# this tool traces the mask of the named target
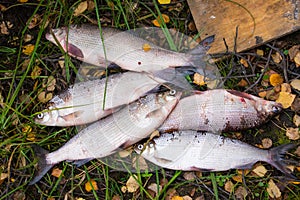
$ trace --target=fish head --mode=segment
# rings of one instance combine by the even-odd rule
[[[46,109],[42,111],[42,112],[38,114],[36,118],[34,119],[35,123],[43,125],[51,126],[55,126],[58,125],[59,114],[58,110],[54,109],[53,110],[50,106],[49,109]]]
[[[175,90],[171,90],[166,92],[159,94],[158,93],[160,101],[163,102],[164,106],[163,106],[165,114],[168,116],[177,104],[178,103],[181,96],[182,96],[182,92]]]
[[[134,147],[134,151],[138,154],[140,155],[141,154],[145,155],[145,154],[149,155],[154,154],[155,149],[155,145],[154,141],[148,141],[150,142],[141,143],[141,142],[136,144]]]
[[[45,35],[46,39],[55,44],[58,46],[60,45],[65,49],[63,50],[67,50],[65,48],[66,44],[65,46],[65,42],[67,35],[67,28],[65,27],[61,27],[63,28],[51,29],[50,33],[48,33]]]
[[[256,102],[256,108],[258,112],[261,116],[263,118],[267,119],[275,115],[279,114],[282,110],[283,109],[282,104],[276,102],[264,100],[265,99],[261,99],[257,101]]]

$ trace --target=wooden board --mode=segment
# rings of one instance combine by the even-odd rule
[[[201,34],[201,36],[208,35],[215,35],[215,41],[210,49],[209,53],[218,53],[225,52],[226,49],[223,40],[224,37],[229,47],[229,51],[233,51],[234,43],[234,39],[236,32],[236,27],[238,26],[237,48],[238,52],[255,47],[256,46],[284,35],[300,29],[300,0],[232,0],[187,0],[196,25],[197,29]]]

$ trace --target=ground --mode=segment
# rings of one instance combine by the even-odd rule
[[[161,5],[156,1],[97,1],[97,5],[92,1],[81,3],[85,1],[23,1],[14,2],[6,1],[0,3],[0,69],[0,102],[1,116],[0,127],[0,199],[143,199],[268,199],[272,198],[285,199],[299,199],[300,193],[299,182],[286,180],[281,172],[265,163],[257,163],[253,169],[263,166],[269,171],[260,177],[252,171],[233,170],[213,173],[185,172],[162,169],[137,174],[138,185],[134,192],[122,192],[130,176],[137,173],[126,172],[115,169],[116,165],[108,167],[105,160],[94,160],[80,167],[64,162],[56,165],[54,170],[45,175],[37,185],[28,185],[33,176],[36,169],[37,158],[31,145],[36,144],[50,151],[56,150],[78,132],[78,127],[49,127],[35,124],[33,120],[37,113],[46,107],[48,101],[52,96],[61,92],[74,82],[76,77],[76,72],[81,62],[65,54],[57,47],[45,39],[45,33],[49,32],[50,28],[86,23],[100,23],[104,26],[126,29],[148,26],[156,26],[154,21],[159,14],[165,14],[170,18],[170,22],[166,22],[166,26],[171,29],[175,29],[189,36],[197,37],[197,32],[186,1],[175,0],[166,5]],[[300,41],[299,32],[272,41],[249,51],[237,53],[231,49],[222,55],[212,55],[216,62],[226,89],[234,89],[272,100],[278,100],[281,82],[291,84],[292,80],[300,77],[299,59],[291,53],[298,54]],[[223,134],[227,136],[241,140],[249,144],[264,148],[266,144],[271,142],[273,147],[292,142],[298,139],[286,136],[287,128],[294,128],[299,135],[297,124],[293,122],[293,118],[299,111],[299,92],[295,85],[289,94],[296,95],[295,100],[279,115],[264,125],[255,129]],[[272,74],[278,74],[281,79],[277,85],[269,81]],[[95,180],[94,190],[88,191],[86,182]],[[297,159],[293,149],[286,159]],[[54,88],[49,87],[49,80],[55,79]],[[294,174],[299,176],[299,169],[294,165]],[[163,187],[156,194],[155,191],[159,186]],[[99,11],[99,19],[95,11]],[[95,73],[91,70],[85,73]],[[207,88],[197,86],[202,90]],[[63,59],[65,64],[60,66]],[[42,91],[44,95],[39,96]],[[59,178],[55,177],[56,172]]]

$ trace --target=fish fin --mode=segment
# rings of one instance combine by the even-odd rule
[[[76,58],[80,58],[83,59],[84,57],[84,56],[82,52],[79,48],[74,45],[70,43],[67,44],[68,49],[68,53]]]
[[[214,169],[206,169],[200,168],[193,166],[188,169],[191,171],[195,171],[208,172],[214,171]]]
[[[36,145],[34,145],[32,146],[38,158],[37,171],[36,170],[34,179],[30,181],[29,185],[32,185],[36,183],[54,166],[54,164],[47,164],[46,157],[46,155],[49,153],[46,150]]]
[[[165,164],[170,163],[173,161],[168,159],[162,158],[154,157],[158,162],[163,163]]]
[[[90,159],[86,159],[73,161],[72,163],[75,165],[77,166],[75,167],[79,167],[87,163],[92,160],[94,159],[92,158]]]
[[[283,145],[270,149],[269,152],[269,156],[270,158],[269,163],[276,168],[286,175],[288,177],[293,179],[297,179],[298,178],[293,175],[291,170],[287,168],[287,165],[283,156],[291,149],[295,148],[297,145],[298,144],[290,143],[288,144]]]
[[[71,113],[67,115],[62,116],[58,116],[60,117],[66,121],[70,121],[75,119],[79,117],[78,116],[84,112],[85,111],[77,111],[72,113]]]
[[[154,118],[158,117],[162,115],[162,111],[160,107],[159,109],[157,109],[149,113],[144,117],[146,118]]]

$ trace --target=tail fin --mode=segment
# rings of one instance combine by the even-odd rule
[[[53,164],[47,164],[46,160],[46,156],[48,153],[49,152],[40,147],[36,145],[34,145],[32,146],[35,152],[38,159],[37,171],[36,171],[34,179],[28,184],[31,185],[32,185],[38,182],[53,166]]]
[[[287,168],[287,163],[288,165],[289,161],[284,159],[284,155],[291,149],[295,148],[297,145],[298,144],[291,143],[289,144],[287,144],[276,147],[269,150],[270,160],[270,164],[272,165],[285,174],[287,177],[295,180],[298,178],[293,175],[291,170]],[[294,161],[290,161],[291,164]]]

